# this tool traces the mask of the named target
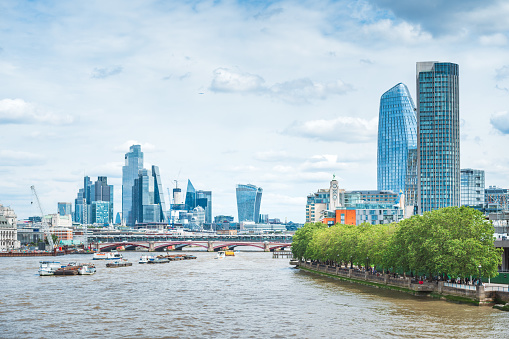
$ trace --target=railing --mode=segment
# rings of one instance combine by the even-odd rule
[[[459,284],[453,283],[444,283],[444,287],[450,287],[459,289],[476,290],[476,286],[474,285]]]
[[[490,291],[505,292],[509,292],[509,287],[507,286],[486,286],[485,289],[485,291]]]

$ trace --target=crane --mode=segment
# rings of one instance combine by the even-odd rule
[[[48,241],[51,251],[55,250],[55,245],[53,241],[52,235],[50,232],[49,227],[45,219],[41,204],[40,203],[39,198],[36,191],[34,186],[32,184],[31,189],[33,194],[34,194],[41,216],[41,220],[43,228],[46,238]]]

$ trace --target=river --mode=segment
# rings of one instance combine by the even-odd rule
[[[291,268],[287,259],[272,259],[271,253],[257,252],[241,252],[236,256],[214,261],[215,253],[193,252],[197,259],[157,265],[141,265],[137,263],[140,253],[128,252],[123,255],[134,263],[132,267],[106,269],[104,261],[97,261],[97,274],[90,276],[40,277],[37,272],[39,261],[49,258],[36,257],[0,258],[0,338],[87,338],[110,337],[135,338],[185,338],[208,337],[269,338],[351,338],[409,336],[413,338],[446,337],[506,337],[508,313],[489,308],[457,304],[344,282]],[[69,255],[56,258],[64,264],[70,261],[89,262],[93,255]]]

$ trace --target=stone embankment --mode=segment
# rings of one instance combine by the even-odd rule
[[[441,281],[439,282],[416,281],[408,277],[395,277],[390,274],[375,273],[362,271],[348,268],[301,261],[292,261],[292,264],[296,264],[297,268],[329,276],[343,280],[349,281],[381,288],[397,290],[415,295],[435,297],[447,300],[472,304],[482,306],[493,306],[495,301],[509,303],[509,292],[507,289],[501,290],[490,290],[482,285],[477,286],[452,284]]]

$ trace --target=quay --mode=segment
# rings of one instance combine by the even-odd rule
[[[418,296],[428,296],[456,302],[465,303],[481,306],[492,306],[496,303],[509,303],[509,286],[501,286],[464,285],[449,283],[442,281],[435,282],[417,281],[409,277],[394,277],[390,274],[372,273],[349,268],[295,260],[291,263],[297,266],[296,268],[315,273],[328,276],[342,280],[373,286],[373,287],[390,289],[412,294]]]
[[[0,252],[0,257],[24,257],[45,256],[55,256],[67,254],[63,252]]]
[[[293,253],[290,251],[275,251],[277,250],[273,251],[273,258],[288,258],[292,259],[293,257]]]

